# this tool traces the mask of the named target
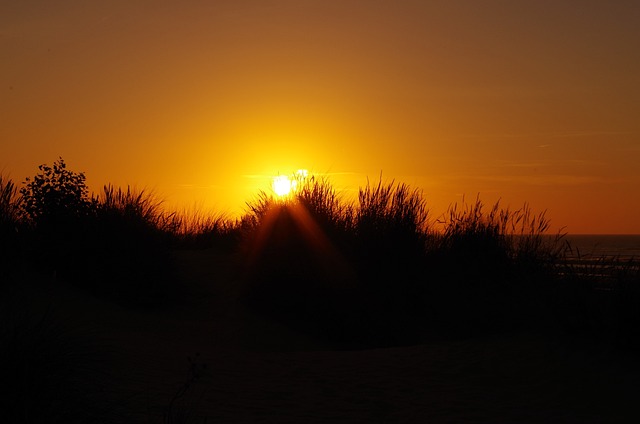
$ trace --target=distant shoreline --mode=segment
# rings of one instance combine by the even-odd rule
[[[580,253],[580,255],[599,256],[606,256],[604,257],[617,256],[623,258],[635,257],[640,259],[640,235],[630,234],[619,234],[621,235],[612,234],[608,235],[604,234],[567,234],[564,238],[569,244],[573,250]]]

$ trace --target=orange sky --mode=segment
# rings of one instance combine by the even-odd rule
[[[353,190],[380,175],[423,188],[434,215],[444,210],[450,203],[479,194],[488,204],[501,197],[503,204],[518,207],[527,200],[536,211],[547,209],[553,223],[573,233],[640,233],[640,14],[638,1],[309,1],[80,1],[21,0],[0,5],[0,173],[19,181],[37,172],[37,166],[62,156],[72,170],[84,171],[93,190],[108,182],[156,189],[172,208],[196,205],[238,215],[259,189],[268,189],[271,176],[306,168],[313,172],[329,173],[337,189]]]

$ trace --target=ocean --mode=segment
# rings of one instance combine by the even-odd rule
[[[622,259],[632,259],[640,260],[640,235],[566,235],[563,240],[572,248],[568,255],[575,257],[579,255],[584,258],[611,258],[616,257]]]

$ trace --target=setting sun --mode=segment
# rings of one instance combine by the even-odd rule
[[[279,175],[281,176],[274,177],[273,184],[273,189],[275,193],[279,196],[284,196],[289,195],[293,187],[291,179],[288,177],[283,175]]]
[[[299,183],[309,176],[308,170],[304,169],[298,169],[291,177],[284,175],[279,175],[273,178],[272,187],[275,194],[282,197],[291,194],[291,192],[295,191]]]

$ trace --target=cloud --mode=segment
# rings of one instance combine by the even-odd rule
[[[481,176],[475,175],[461,175],[443,177],[442,179],[447,180],[452,184],[468,186],[480,183],[490,183],[516,185],[541,186],[575,186],[597,184],[604,184],[619,183],[619,181],[614,181],[613,179],[590,175],[570,174],[551,174],[529,175],[485,175]]]
[[[501,165],[502,167],[521,168],[539,168],[548,167],[552,165],[550,162],[517,162],[513,161],[515,162],[508,162]]]
[[[633,134],[632,132],[624,131],[606,131],[584,130],[571,130],[567,131],[541,132],[504,133],[486,134],[461,134],[456,137],[461,138],[475,138],[484,140],[509,139],[527,138],[542,139],[546,140],[551,139],[576,138],[602,136],[620,136]],[[552,144],[544,143],[535,147],[543,148],[552,147]]]

